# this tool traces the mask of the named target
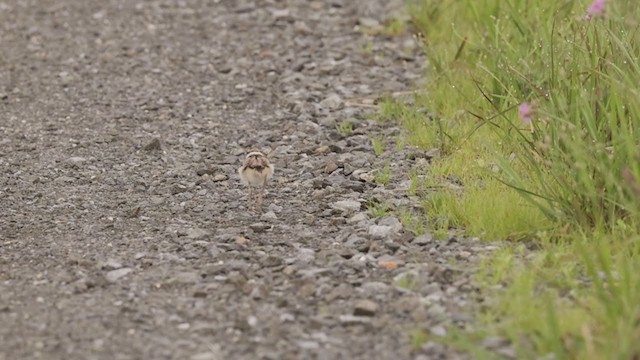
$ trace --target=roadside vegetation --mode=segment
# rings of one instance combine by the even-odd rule
[[[446,340],[479,356],[489,356],[475,344],[489,336],[503,336],[514,345],[518,358],[621,359],[640,358],[640,203],[640,9],[634,1],[514,0],[415,0],[410,3],[411,29],[417,33],[429,60],[426,88],[409,105],[389,98],[381,104],[381,119],[400,122],[406,130],[401,142],[426,150],[438,149],[439,156],[432,159],[430,165],[412,172],[412,192],[421,196],[429,222],[403,214],[403,223],[429,224],[429,231],[442,235],[455,230],[490,241],[503,239],[505,247],[484,262],[477,278],[487,294],[487,304],[477,316],[476,333],[457,333]],[[382,171],[378,182],[385,181]]]

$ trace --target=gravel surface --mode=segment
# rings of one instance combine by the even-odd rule
[[[371,218],[366,203],[377,200],[396,208],[418,209],[418,199],[407,195],[409,169],[426,165],[429,157],[390,147],[382,156],[375,156],[368,136],[386,136],[390,141],[400,130],[378,125],[363,115],[376,110],[372,100],[385,93],[406,91],[416,86],[426,62],[410,36],[366,35],[403,6],[394,1],[304,0],[153,0],[136,2],[120,0],[0,0],[0,332],[0,359],[453,359],[462,356],[433,341],[414,347],[410,335],[419,330],[436,337],[446,335],[449,325],[468,326],[479,297],[471,281],[473,264],[494,246],[471,239],[436,240],[429,234],[417,237],[405,229],[396,217]],[[252,145],[266,150],[276,167],[261,216],[247,213],[247,190],[241,186],[236,170]],[[384,187],[373,182],[375,172],[387,163],[391,168],[391,181]],[[337,133],[335,124],[351,120],[355,130],[347,136]]]

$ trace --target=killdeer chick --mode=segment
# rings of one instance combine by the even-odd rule
[[[255,204],[260,210],[262,207],[264,189],[268,180],[271,178],[274,172],[274,166],[269,160],[265,154],[257,150],[251,150],[246,156],[242,166],[237,170],[243,183],[249,187],[249,196],[248,200],[249,204],[249,211],[251,212],[255,211]],[[256,198],[254,204],[254,197]]]

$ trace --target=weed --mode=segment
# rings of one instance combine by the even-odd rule
[[[383,168],[376,171],[374,179],[375,183],[383,185],[385,185],[389,183],[391,179],[391,168],[389,164],[387,163]]]
[[[414,290],[417,285],[417,283],[415,277],[416,276],[411,273],[407,272],[402,274],[394,280],[394,285],[404,289],[412,290],[413,288]]]
[[[407,25],[406,21],[398,18],[391,18],[385,22],[384,26],[381,32],[383,35],[390,36],[397,36],[406,33]]]
[[[391,207],[385,203],[376,202],[374,201],[369,201],[367,204],[367,209],[372,217],[377,218],[381,218],[386,216],[390,213]]]
[[[379,156],[383,154],[385,150],[385,143],[383,138],[379,137],[374,137],[370,139],[374,152],[376,156]]]
[[[413,214],[409,210],[405,209],[401,209],[398,213],[398,217],[403,225],[404,228],[409,231],[415,235],[421,235],[425,233],[425,221],[422,216]]]
[[[343,121],[337,124],[336,126],[336,130],[342,135],[346,137],[350,136],[353,134],[354,130],[354,126],[353,122],[346,120],[348,121]]]

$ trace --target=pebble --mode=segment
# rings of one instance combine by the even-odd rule
[[[387,292],[390,290],[390,286],[387,284],[383,282],[379,282],[373,281],[375,282],[366,282],[361,285],[360,288],[362,291],[370,295],[382,294]]]
[[[315,258],[315,252],[313,249],[305,248],[299,248],[296,257],[296,262],[299,264],[309,264],[313,262]]]
[[[267,221],[272,221],[277,220],[277,216],[274,211],[269,211],[265,213],[264,213],[260,216],[260,220]]]
[[[106,273],[105,278],[110,282],[115,282],[126,276],[132,272],[133,272],[133,269],[129,268],[118,268],[120,269],[113,270]]]
[[[260,260],[260,264],[265,267],[274,267],[279,266],[284,264],[284,262],[282,258],[270,255],[270,256],[265,257]]]
[[[441,325],[437,325],[435,326],[430,328],[429,331],[432,335],[440,337],[443,337],[447,335],[447,331],[445,327]]]
[[[83,164],[86,160],[86,159],[82,157],[75,156],[67,159],[66,162],[70,165],[75,166],[73,167],[78,167]]]
[[[319,105],[323,108],[325,108],[331,110],[336,110],[341,107],[342,103],[342,100],[338,94],[333,93],[329,95],[328,95],[325,99],[321,101]]]
[[[229,179],[228,175],[224,174],[217,174],[213,176],[212,181],[215,182],[219,182],[224,181]]]
[[[377,222],[379,223],[377,224],[391,227],[392,232],[395,233],[399,233],[403,228],[403,226],[399,219],[395,217],[384,217]]]
[[[359,300],[355,305],[353,315],[358,316],[374,316],[378,310],[379,307],[378,304],[370,300]]]
[[[372,239],[377,240],[389,238],[393,232],[393,228],[391,226],[383,225],[371,225],[369,228],[368,233],[371,237]]]
[[[325,165],[324,169],[324,173],[326,174],[330,174],[337,170],[339,168],[337,164],[335,162],[331,161],[330,161]]]
[[[360,213],[356,214],[347,220],[347,223],[351,224],[360,223],[368,220],[369,218],[368,214],[366,213]]]
[[[122,263],[116,260],[112,259],[108,259],[108,260],[100,264],[100,268],[103,270],[107,270],[108,271],[122,268],[123,267]]]
[[[332,208],[340,210],[347,212],[352,212],[359,211],[361,207],[361,203],[359,201],[353,200],[341,200],[332,204]]]
[[[208,237],[210,234],[210,232],[206,230],[199,228],[191,228],[187,229],[186,234],[187,238],[194,240]]]
[[[509,340],[503,337],[499,336],[490,336],[488,337],[487,337],[481,341],[480,345],[488,349],[495,349],[506,346],[509,344]]]
[[[371,320],[369,317],[350,315],[339,315],[339,320],[342,324],[347,325],[356,325],[367,324],[371,322]]]
[[[256,223],[254,223],[250,225],[249,226],[250,229],[257,233],[262,233],[271,228],[272,226],[268,224],[260,222]]]
[[[190,360],[222,360],[223,358],[216,353],[210,352],[205,352],[203,353],[194,354],[194,355],[190,357]]]
[[[202,278],[198,273],[194,272],[180,272],[171,278],[168,282],[170,284],[194,284],[199,282],[203,279]]]
[[[147,151],[157,151],[162,149],[161,143],[159,138],[154,138],[153,140],[146,145],[145,146],[143,149]]]
[[[429,233],[425,233],[425,234],[419,236],[415,238],[412,242],[412,244],[413,244],[421,246],[427,245],[433,242],[434,238],[433,234]]]

